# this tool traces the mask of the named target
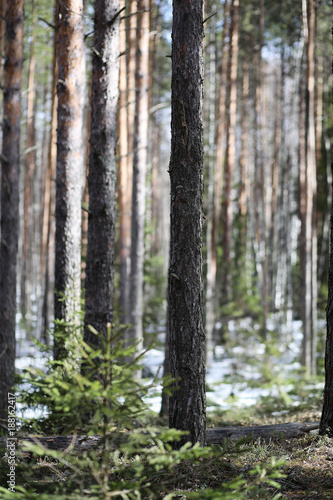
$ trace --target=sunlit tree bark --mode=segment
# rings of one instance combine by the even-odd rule
[[[56,170],[56,192],[55,281],[55,318],[72,324],[80,308],[81,272],[81,207],[82,185],[84,167],[83,128],[83,94],[84,87],[82,67],[82,62],[84,50],[84,20],[85,6],[81,0],[60,0],[59,5],[58,34],[58,83],[57,87],[58,99],[57,159]],[[55,338],[54,351],[55,359],[61,359],[66,356],[65,344]]]

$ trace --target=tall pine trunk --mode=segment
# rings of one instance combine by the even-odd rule
[[[56,168],[56,192],[55,281],[55,318],[72,324],[80,308],[81,242],[81,209],[82,181],[84,169],[84,152],[82,136],[83,128],[83,122],[82,95],[84,87],[82,67],[82,61],[84,54],[84,18],[85,10],[82,0],[61,0],[59,4],[58,35],[58,83],[57,87],[58,101],[57,161]],[[65,343],[59,339],[55,339],[54,350],[54,359],[61,359],[66,357]]]
[[[231,195],[232,193],[232,184],[236,159],[236,140],[235,136],[236,122],[237,92],[238,45],[239,17],[239,0],[232,0],[231,9],[230,48],[227,72],[227,99],[228,107],[226,125],[226,145],[224,169],[223,198],[222,205],[222,223],[223,227],[222,242],[223,259],[222,268],[222,302],[226,304],[231,298],[230,253],[231,253],[231,231],[233,216],[233,211]]]
[[[95,7],[94,51],[92,71],[90,152],[88,185],[89,191],[88,239],[85,290],[85,324],[84,337],[86,342],[95,343],[97,339],[89,329],[89,324],[106,336],[107,324],[112,322],[113,312],[113,284],[114,262],[115,220],[116,179],[117,113],[119,90],[119,0],[96,0]]]
[[[139,353],[142,347],[143,331],[142,323],[143,313],[143,283],[144,261],[144,239],[146,199],[146,178],[148,135],[148,89],[149,79],[148,75],[149,63],[149,0],[138,0],[137,9],[139,13],[137,19],[137,37],[135,79],[135,109],[133,143],[133,177],[131,231],[131,262],[129,300],[130,309],[129,320],[131,327],[128,332],[128,338],[137,342],[137,350]]]
[[[182,440],[205,444],[206,438],[205,358],[205,334],[203,320],[203,287],[202,264],[203,214],[202,200],[203,196],[203,133],[202,116],[203,94],[203,5],[201,0],[196,0],[185,5],[177,1],[173,2],[172,61],[172,103],[170,172],[171,188],[171,224],[169,286],[168,292],[169,306],[169,343],[171,376],[177,379],[170,401],[169,423],[171,427],[188,431],[190,435]]]
[[[54,246],[55,228],[54,214],[55,208],[55,188],[54,181],[56,172],[57,136],[57,106],[58,102],[57,95],[57,82],[58,72],[57,49],[57,34],[54,30],[53,51],[52,78],[52,93],[51,116],[50,130],[47,163],[47,171],[45,179],[45,183],[42,212],[42,237],[41,260],[41,277],[42,281],[41,294],[41,304],[40,309],[42,317],[42,323],[41,334],[47,340],[47,331],[49,327],[51,304],[50,284],[53,280],[54,276],[54,252],[52,251]],[[59,12],[59,4],[57,1],[54,14],[55,26],[57,23]]]
[[[0,419],[6,419],[8,402],[8,395],[13,383],[13,373],[15,369],[15,334],[16,300],[17,259],[19,227],[19,181],[20,147],[21,90],[22,80],[23,48],[23,22],[24,18],[23,5],[23,0],[12,0],[7,7],[6,18],[6,58],[4,70],[4,108],[3,131],[1,190],[1,230],[0,263],[0,342],[1,349],[0,362]]]
[[[33,228],[33,186],[36,163],[34,106],[35,108],[35,28],[36,2],[33,0],[32,13],[32,30],[30,48],[29,77],[28,82],[27,124],[26,133],[25,153],[24,192],[24,216],[23,233],[22,256],[20,295],[20,304],[22,315],[31,312],[31,291],[32,269],[32,244],[33,238],[32,234]]]
[[[315,74],[315,5],[313,0],[303,0],[303,16],[306,50],[306,99],[305,128],[305,163],[306,167],[305,178],[305,187],[304,230],[303,270],[304,276],[303,319],[303,363],[308,375],[316,373],[317,320],[316,316],[317,300],[317,239],[316,216],[316,161],[315,120],[315,88],[314,84]]]
[[[126,43],[126,33],[125,26],[120,27],[120,55],[119,93],[118,120],[118,209],[119,231],[119,272],[120,276],[119,291],[119,303],[122,323],[128,323],[129,299],[129,283],[130,261],[131,216],[131,175],[130,171],[131,165],[129,155],[128,128],[128,89]]]

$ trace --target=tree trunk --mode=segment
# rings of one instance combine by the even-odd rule
[[[264,339],[266,337],[267,309],[267,248],[266,225],[266,206],[265,183],[265,170],[263,150],[263,126],[262,121],[263,117],[262,108],[262,90],[264,82],[262,67],[262,51],[264,35],[264,0],[260,0],[260,18],[258,62],[256,68],[255,111],[255,135],[256,139],[255,148],[255,198],[256,220],[256,227],[255,248],[259,287],[261,292],[262,314],[262,334]]]
[[[226,115],[227,111],[226,94],[226,87],[227,83],[225,77],[227,72],[230,31],[230,6],[231,0],[225,0],[224,9],[224,23],[222,37],[222,56],[221,75],[220,90],[218,100],[216,139],[216,152],[215,161],[214,184],[214,206],[212,226],[211,271],[212,286],[215,288],[216,302],[218,305],[218,293],[216,285],[217,275],[217,249],[220,244],[219,237],[220,230],[221,202],[223,186],[224,155],[226,144]]]
[[[325,379],[324,394],[323,407],[320,425],[320,434],[323,435],[327,434],[331,437],[333,437],[333,202],[331,205],[330,228],[330,254],[328,274],[328,298],[326,310],[327,331],[325,355]]]
[[[33,238],[32,234],[33,226],[33,186],[36,163],[34,106],[35,106],[35,28],[36,3],[35,0],[33,0],[32,13],[32,30],[30,48],[29,77],[28,84],[27,121],[25,151],[25,164],[24,187],[24,214],[23,235],[21,276],[20,285],[20,304],[22,316],[25,316],[27,312],[31,314],[31,289],[32,267],[32,244]]]
[[[235,167],[236,157],[236,140],[235,136],[236,120],[237,94],[238,44],[239,18],[239,0],[232,0],[231,9],[230,46],[227,74],[227,95],[226,100],[228,107],[226,125],[226,148],[225,155],[222,212],[222,223],[223,227],[222,236],[222,243],[223,261],[222,270],[222,302],[227,303],[231,298],[230,263],[231,241],[231,231],[233,215],[233,210],[231,196],[233,176]]]
[[[15,369],[15,339],[16,295],[17,261],[19,226],[19,180],[20,146],[21,89],[22,79],[23,49],[23,23],[24,17],[23,8],[24,0],[12,0],[8,6],[6,14],[6,58],[4,70],[4,108],[3,131],[1,193],[1,231],[0,264],[0,344],[1,348],[0,359],[0,419],[7,419],[8,395],[13,383],[13,373]]]
[[[51,278],[54,274],[54,252],[52,252],[50,247],[54,245],[55,227],[54,215],[55,207],[55,188],[54,181],[56,173],[56,162],[57,146],[56,142],[57,134],[57,104],[58,102],[57,95],[58,63],[57,58],[57,34],[54,30],[53,51],[52,80],[52,93],[51,116],[48,154],[47,163],[47,170],[45,182],[43,205],[42,226],[41,274],[42,284],[41,301],[42,305],[40,309],[42,312],[42,329],[41,333],[44,338],[47,338],[47,331],[49,326],[50,296],[50,286]],[[59,13],[59,4],[57,1],[54,16],[55,25],[57,25]]]
[[[203,5],[201,0],[196,0],[185,5],[178,2],[173,3],[172,64],[172,103],[170,172],[171,188],[171,224],[169,286],[169,340],[171,375],[177,380],[173,387],[173,393],[170,399],[170,427],[188,431],[190,435],[182,441],[206,443],[205,351],[205,334],[203,320],[203,296],[202,255],[203,218],[202,198],[203,194],[203,140],[202,111],[203,89],[203,56],[202,52],[203,28]]]
[[[119,272],[120,276],[119,291],[119,302],[121,323],[128,324],[129,302],[129,288],[130,254],[131,222],[131,180],[129,154],[128,129],[128,88],[126,49],[126,32],[124,27],[120,27],[120,55],[119,95],[118,118],[118,208],[119,230]]]
[[[81,240],[81,209],[82,181],[84,169],[84,151],[82,138],[83,126],[82,92],[84,87],[82,67],[82,61],[84,49],[84,19],[85,9],[82,0],[61,0],[59,6],[58,33],[58,121],[57,144],[56,187],[56,231],[55,242],[56,246],[55,277],[55,320],[65,320],[66,324],[77,324],[77,314],[80,308]],[[54,359],[61,359],[67,356],[64,343],[60,340],[55,339],[54,350]]]
[[[84,338],[86,342],[98,344],[96,336],[88,329],[89,324],[106,336],[107,324],[112,322],[113,314],[113,284],[114,262],[115,218],[117,116],[119,89],[119,0],[96,0],[95,8],[94,41],[92,75],[90,151],[88,184],[89,192],[88,239],[85,293],[85,323]]]
[[[309,98],[309,106],[307,148],[307,170],[308,192],[308,199],[312,199],[310,228],[311,234],[311,329],[311,375],[316,375],[317,332],[317,257],[317,208],[316,204],[317,192],[317,177],[316,154],[315,119],[315,48],[316,4],[315,0],[307,0],[308,31],[307,58],[307,90]]]
[[[216,111],[216,71],[217,67],[216,60],[216,15],[210,21],[210,26],[209,35],[206,31],[207,46],[206,50],[207,56],[207,66],[206,73],[208,78],[205,78],[205,91],[208,97],[205,101],[206,105],[207,121],[207,154],[205,155],[207,176],[206,199],[206,205],[205,209],[206,219],[206,284],[205,307],[206,350],[206,362],[208,367],[211,362],[213,357],[214,345],[214,333],[216,318],[217,307],[216,294],[216,264],[213,264],[213,256],[215,252],[213,249],[214,236],[213,238],[214,200],[214,171],[216,155],[215,147]]]
[[[315,40],[315,9],[314,0],[303,0],[303,17],[305,37],[307,66],[306,89],[306,108],[305,121],[306,125],[305,134],[305,160],[306,164],[305,185],[304,233],[304,271],[305,289],[303,311],[303,363],[306,369],[306,373],[315,375],[316,369],[317,321],[316,315],[317,301],[317,240],[316,217],[316,175],[315,126],[315,89],[314,85],[315,71],[315,54],[314,50]]]
[[[131,261],[130,284],[130,310],[129,321],[131,326],[128,332],[128,339],[137,343],[137,351],[140,352],[142,348],[143,332],[142,324],[143,308],[144,238],[146,199],[146,191],[145,187],[146,181],[147,150],[148,144],[148,95],[149,45],[149,0],[138,0],[137,9],[140,13],[137,17],[137,42],[135,76],[135,110],[133,144],[133,177],[131,231]]]

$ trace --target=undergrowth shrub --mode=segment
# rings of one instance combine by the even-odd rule
[[[21,400],[27,407],[44,408],[44,418],[23,421],[21,430],[69,434],[73,435],[73,446],[77,435],[97,436],[96,444],[85,451],[77,452],[72,445],[65,451],[50,450],[41,445],[36,438],[34,443],[26,441],[23,454],[19,459],[16,469],[16,486],[14,492],[0,486],[0,497],[6,499],[31,499],[37,496],[40,500],[61,499],[151,499],[191,498],[224,499],[245,498],[245,492],[249,490],[248,480],[238,476],[214,490],[201,484],[196,491],[185,492],[178,491],[186,474],[175,474],[177,466],[189,464],[204,464],[207,468],[231,451],[229,446],[211,447],[202,447],[188,443],[177,450],[172,445],[184,436],[184,432],[147,424],[146,416],[149,410],[144,398],[153,391],[154,383],[146,385],[132,377],[139,367],[140,356],[128,363],[136,347],[124,348],[120,339],[122,331],[114,335],[109,325],[106,339],[93,329],[93,333],[100,337],[101,349],[90,346],[77,335],[65,343],[71,354],[70,359],[59,361],[49,360],[45,371],[38,369],[28,368],[21,381],[28,389],[21,389]],[[251,488],[267,482],[277,488],[276,478],[281,477],[279,470],[281,463],[272,462],[268,469],[258,466],[253,472],[256,478],[251,484]],[[6,465],[2,464],[1,483],[6,485]],[[232,452],[239,453],[241,449],[236,446]]]

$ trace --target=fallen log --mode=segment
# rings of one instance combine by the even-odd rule
[[[309,423],[311,422],[304,423],[295,422],[289,423],[270,425],[242,427],[244,426],[235,426],[216,428],[207,428],[207,440],[208,444],[220,444],[226,439],[232,441],[237,441],[244,438],[254,441],[260,438],[264,440],[277,440],[281,438],[289,439],[301,437],[310,432],[319,429],[319,422]]]
[[[207,444],[222,444],[225,440],[234,442],[244,438],[251,441],[259,439],[270,440],[297,438],[305,435],[312,431],[319,429],[319,422],[297,423],[288,423],[271,425],[255,426],[238,426],[207,428]],[[50,450],[83,452],[96,447],[101,444],[102,437],[98,435],[91,436],[83,435],[71,435],[67,436],[50,436],[46,437],[40,436],[31,436],[26,438],[20,437],[16,439],[16,448],[24,448],[24,442],[39,444]],[[7,447],[7,438],[2,437],[0,440],[0,447]],[[120,439],[126,439],[126,432],[117,434],[116,442]],[[13,438],[9,438],[11,443]]]

